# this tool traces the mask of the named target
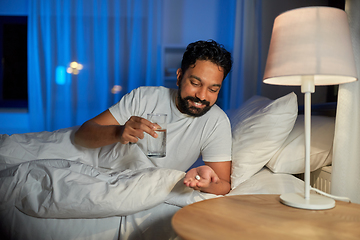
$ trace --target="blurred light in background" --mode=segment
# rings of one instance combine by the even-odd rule
[[[74,61],[73,63],[72,61],[67,69],[67,71],[69,74],[73,74],[75,75],[79,74],[79,71],[83,69],[83,65],[78,63]]]
[[[122,89],[123,88],[119,85],[114,85],[112,89],[111,88],[111,93],[114,94],[118,94]]]
[[[56,69],[56,83],[59,85],[64,85],[66,82],[66,70],[64,66],[57,66]]]

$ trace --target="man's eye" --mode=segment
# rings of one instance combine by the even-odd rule
[[[211,89],[210,87],[209,91],[213,93],[215,93],[219,90],[217,89]]]
[[[190,83],[194,86],[199,86],[201,84],[194,82],[192,82]]]

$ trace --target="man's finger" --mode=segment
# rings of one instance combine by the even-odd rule
[[[157,129],[161,128],[158,124],[150,122],[150,121],[144,118],[134,116],[133,120],[134,120],[137,124],[135,128],[141,129],[142,131],[147,133],[153,137],[157,138],[158,136],[158,134],[154,131]]]

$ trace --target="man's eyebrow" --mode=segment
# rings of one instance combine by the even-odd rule
[[[190,75],[190,78],[194,78],[199,81],[201,82],[202,81],[201,78],[198,77],[194,75]]]
[[[201,82],[202,82],[201,78],[198,77],[194,75],[190,75],[190,78],[193,78]],[[221,87],[221,84],[213,84],[215,85],[211,85],[214,87]]]

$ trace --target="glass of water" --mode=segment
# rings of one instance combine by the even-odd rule
[[[166,144],[167,126],[166,122],[167,114],[157,113],[150,113],[152,114],[147,114],[147,119],[151,122],[156,124],[160,126],[161,127],[155,131],[158,135],[157,139],[151,136],[152,135],[147,135],[147,153],[148,157],[154,157],[161,158],[166,156]]]

